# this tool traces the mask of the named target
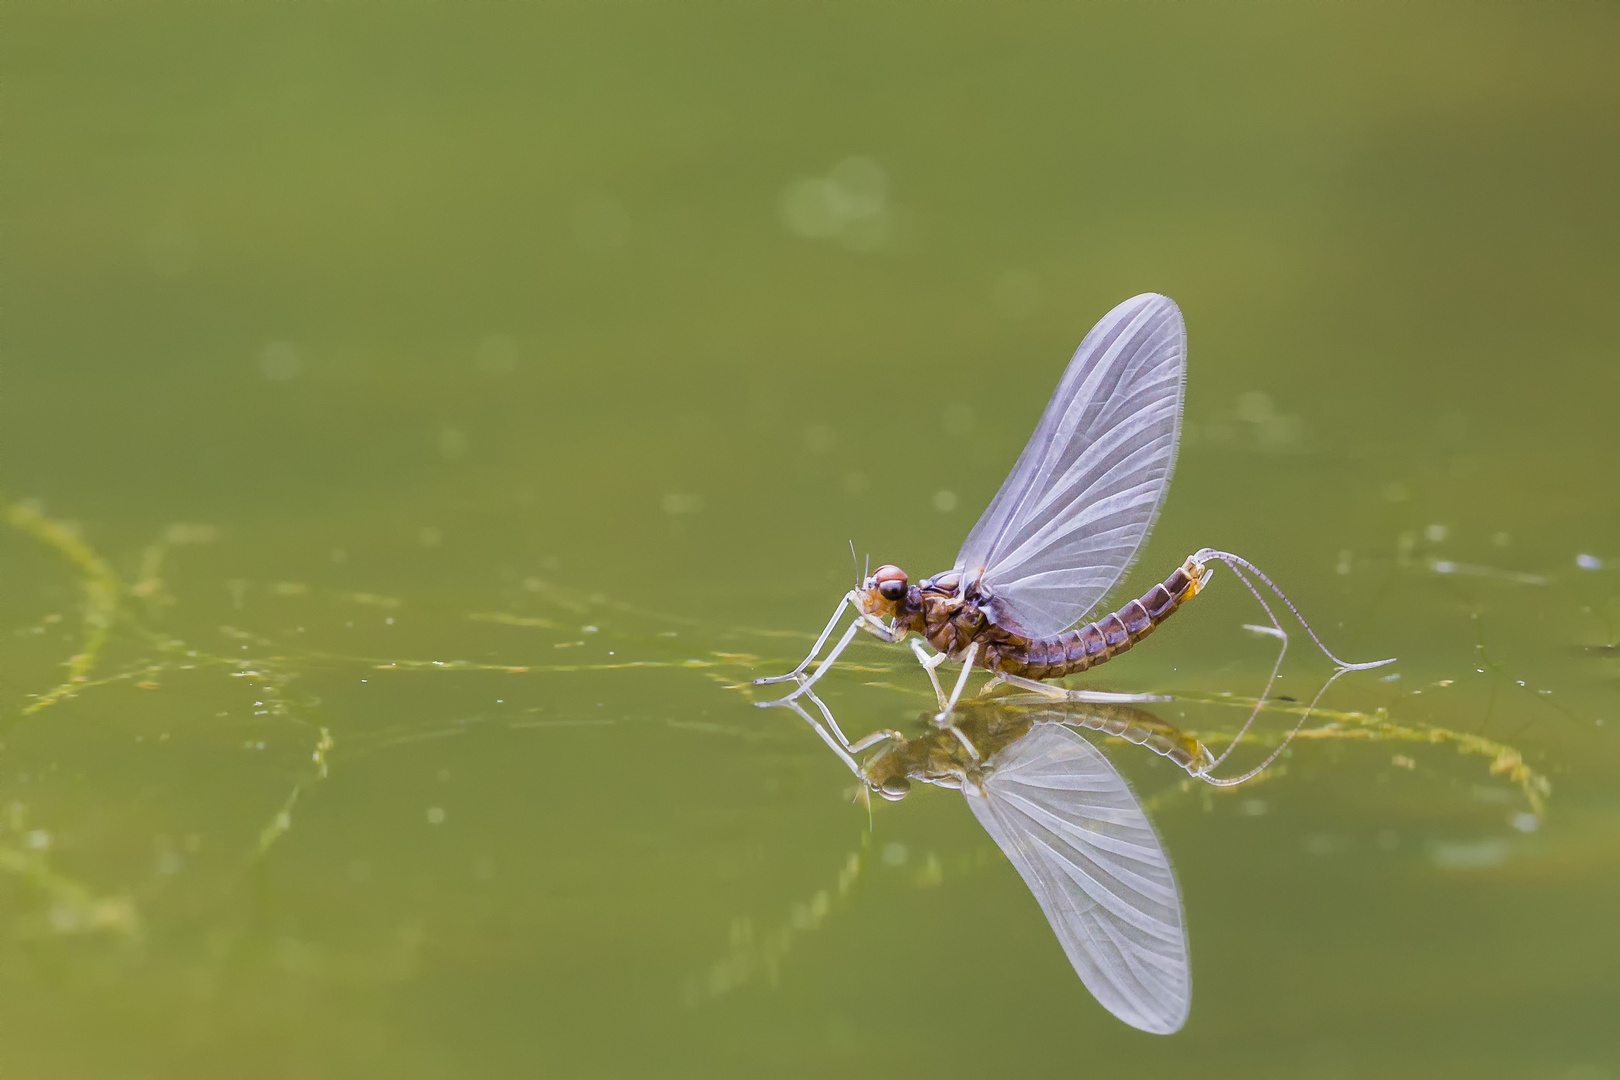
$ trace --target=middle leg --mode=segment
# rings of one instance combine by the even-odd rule
[[[935,670],[945,661],[946,656],[943,652],[930,657],[920,640],[914,639],[910,643],[912,649],[928,676],[935,692],[938,705],[944,710],[946,703],[946,699]]]
[[[941,712],[935,716],[936,721],[942,722],[948,719],[950,713],[960,697],[966,685],[979,649],[979,642],[973,641],[964,652],[962,659],[962,669],[952,693]]]

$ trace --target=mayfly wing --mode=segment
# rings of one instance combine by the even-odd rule
[[[1162,845],[1131,789],[1104,755],[1073,730],[1057,724],[1038,724],[1033,731],[998,754],[980,792],[967,783],[961,787],[977,819],[1014,865],[1034,895],[1085,986],[1114,1016],[1143,1031],[1165,1034],[1181,1029],[1189,1013],[1191,989],[1188,944],[1177,884]]]
[[[1184,322],[1176,303],[1159,294],[1143,294],[1121,303],[1100,320],[1079,346],[1015,467],[965,541],[954,566],[966,583],[978,579],[992,597],[984,606],[994,622],[1033,638],[1052,636],[1077,623],[1123,577],[1154,522],[1169,484],[1179,439],[1185,377],[1186,343]]]

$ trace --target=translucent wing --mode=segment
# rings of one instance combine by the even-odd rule
[[[983,606],[993,622],[1032,637],[1047,637],[1067,629],[1090,611],[1125,573],[1156,518],[1170,480],[1179,437],[1185,376],[1186,338],[1180,310],[1168,297],[1145,293],[1119,304],[1090,331],[1078,348],[1015,467],[965,541],[954,566],[966,583],[977,579],[991,597]]]
[[[966,783],[962,789],[976,817],[1017,869],[1035,897],[1085,986],[1114,1016],[1141,1030],[1165,1035],[1181,1028],[1189,1014],[1191,986],[1188,947],[1177,885],[1160,840],[1130,789],[1105,756],[1077,733],[1061,725],[1041,724],[998,756],[981,794]]]

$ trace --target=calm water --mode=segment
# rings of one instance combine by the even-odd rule
[[[1620,706],[1620,503],[1615,496],[1620,18],[1603,6],[1329,10],[929,10],[902,4],[645,10],[616,6],[31,5],[6,10],[0,422],[0,1074],[34,1077],[1009,1075],[1620,1078]],[[1149,805],[1182,881],[1195,965],[1192,1020],[1168,1039],[1126,1029],[1086,994],[1022,884],[953,791],[926,790],[868,813],[850,800],[850,775],[791,713],[754,710],[746,681],[796,661],[850,579],[847,542],[920,575],[943,569],[1015,457],[1075,343],[1109,306],[1146,289],[1177,298],[1191,333],[1187,436],[1167,509],[1128,587],[1146,586],[1206,543],[1242,553],[1273,573],[1341,655],[1401,662],[1339,681],[1289,757],[1253,786],[1213,793],[1136,746],[1103,744]],[[1239,628],[1261,617],[1228,574],[1093,686],[1176,693],[1157,715],[1218,745],[1262,683],[1272,644]],[[846,730],[919,726],[932,697],[906,651],[865,643],[823,685]],[[1279,691],[1306,700],[1329,669],[1298,647]],[[1231,764],[1254,763],[1293,718],[1275,711]]]

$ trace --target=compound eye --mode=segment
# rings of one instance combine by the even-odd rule
[[[904,571],[894,565],[883,565],[872,576],[871,581],[883,598],[892,602],[900,600],[905,594],[907,587],[907,577]]]
[[[884,781],[879,789],[879,794],[888,801],[898,801],[902,799],[910,792],[910,780],[901,776]]]

